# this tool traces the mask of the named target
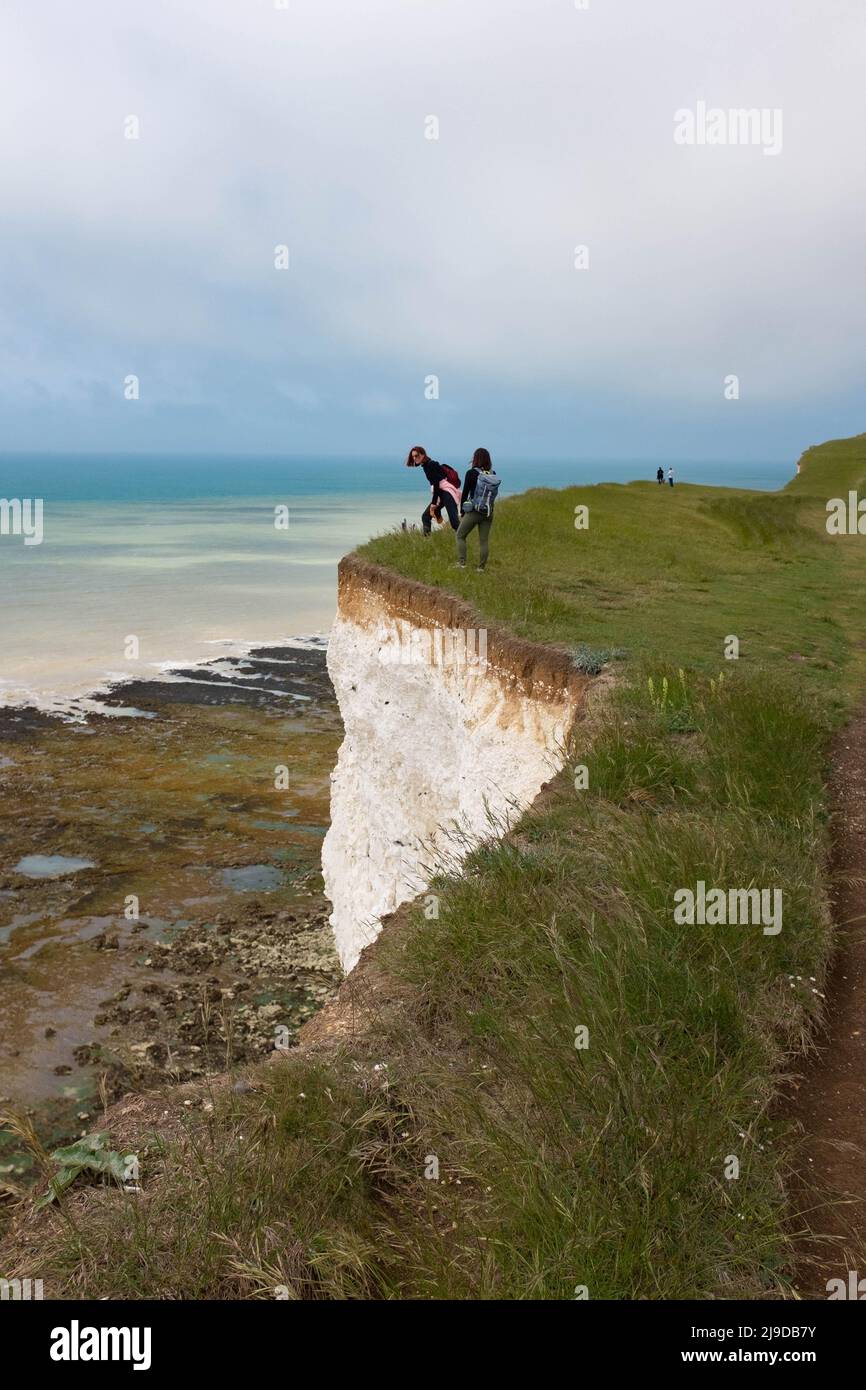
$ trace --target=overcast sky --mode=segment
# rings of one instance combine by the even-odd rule
[[[392,0],[227,0],[4,0],[0,30],[3,213],[0,225],[0,449],[401,453],[417,439],[442,456],[484,443],[503,456],[789,458],[819,439],[866,430],[864,228],[866,224],[866,5],[852,0],[590,0]],[[707,107],[781,112],[781,144],[677,144],[675,112]],[[140,399],[124,399],[124,379],[138,376]],[[289,270],[275,269],[275,246],[289,247]],[[739,378],[739,399],[725,399],[725,378]],[[575,269],[575,246],[587,246],[588,268]],[[425,399],[425,379],[438,377],[438,399]]]

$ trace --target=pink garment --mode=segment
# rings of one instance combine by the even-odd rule
[[[462,494],[462,489],[443,478],[439,484],[439,489],[450,494],[459,506]]]

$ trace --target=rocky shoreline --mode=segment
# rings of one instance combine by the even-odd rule
[[[341,977],[322,889],[319,852],[328,821],[329,780],[342,732],[322,642],[296,647],[263,648],[172,673],[169,679],[126,683],[98,697],[105,711],[65,720],[31,709],[0,709],[0,1000],[0,1109],[30,1119],[44,1143],[54,1145],[93,1127],[101,1108],[125,1093],[202,1077],[292,1046],[298,1029],[334,991]],[[14,1190],[27,1179],[31,1161],[11,1132],[0,1130],[0,1189]]]

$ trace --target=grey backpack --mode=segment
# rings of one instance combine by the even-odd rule
[[[492,472],[483,472],[479,471],[472,499],[473,510],[485,516],[490,516],[502,480]]]

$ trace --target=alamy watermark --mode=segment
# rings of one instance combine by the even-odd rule
[[[842,498],[830,498],[826,504],[827,516],[825,526],[827,533],[831,535],[866,535],[866,499],[859,499],[856,491],[851,489],[848,493],[847,501]]]
[[[861,1279],[857,1270],[847,1270],[847,1282],[841,1278],[831,1278],[825,1285],[829,1301],[847,1300],[858,1301],[866,1301],[866,1279]]]
[[[695,109],[681,108],[674,112],[674,141],[676,145],[727,146],[749,145],[762,147],[764,155],[775,156],[782,152],[783,126],[782,108],[732,108],[708,107],[704,100],[698,100]]]
[[[0,1278],[0,1301],[40,1301],[44,1299],[43,1284],[43,1279],[32,1279],[28,1277],[23,1279],[12,1279]]]
[[[694,890],[690,888],[677,889],[674,894],[674,921],[679,924],[697,925],[762,925],[764,935],[777,936],[782,928],[782,893],[781,889],[757,888],[707,888],[705,881],[698,881]]]
[[[0,536],[7,536],[11,535],[24,538],[24,545],[38,545],[42,543],[44,534],[43,525],[43,499],[0,498]]]
[[[467,628],[418,628],[403,619],[395,625],[379,624],[379,662],[390,665],[416,665],[446,668],[467,668],[477,671],[487,668],[487,630]]]
[[[83,1326],[74,1318],[68,1326],[57,1326],[51,1330],[50,1360],[57,1362],[83,1361],[120,1362],[131,1362],[134,1371],[150,1369],[151,1363],[152,1328],[136,1326],[107,1327]]]

